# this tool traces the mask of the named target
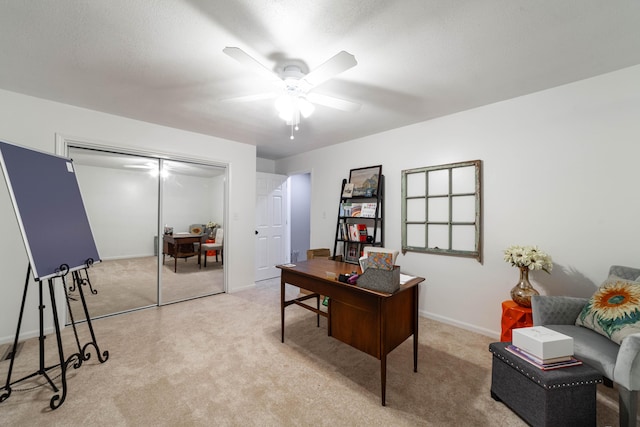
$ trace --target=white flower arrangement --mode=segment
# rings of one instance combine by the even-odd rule
[[[209,221],[206,226],[207,228],[212,229],[218,225],[214,222]]]
[[[551,256],[541,250],[536,246],[511,246],[504,251],[504,260],[514,266],[521,267],[525,267],[531,270],[542,270],[548,273],[552,272],[553,264]]]

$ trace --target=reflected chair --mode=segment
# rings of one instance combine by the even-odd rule
[[[200,235],[204,234],[206,229],[206,225],[204,224],[191,224],[188,229],[190,234],[193,234]],[[201,245],[198,243],[194,243],[194,251],[196,251],[200,250],[199,246]]]
[[[201,243],[201,249],[204,254],[204,268],[207,264],[207,251],[216,251],[216,262],[218,262],[218,255],[220,255],[222,265],[224,264],[223,243],[224,237],[223,228],[217,228],[215,232],[215,238],[214,243]]]

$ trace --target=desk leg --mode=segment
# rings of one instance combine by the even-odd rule
[[[381,402],[382,406],[386,406],[386,374],[387,358],[386,354],[383,354],[381,358]]]
[[[419,287],[417,284],[414,288],[414,308],[413,321],[414,325],[413,332],[413,340],[414,372],[417,372],[418,360],[418,339],[419,335],[418,331],[419,323],[418,313],[419,301]]]
[[[285,283],[284,279],[281,278],[281,342],[284,343],[284,338],[285,306]]]

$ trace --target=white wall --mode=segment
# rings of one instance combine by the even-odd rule
[[[258,172],[261,172],[275,174],[276,162],[273,160],[261,158],[257,158],[256,161],[256,167]]]
[[[333,247],[337,206],[341,180],[348,177],[349,169],[381,164],[386,178],[386,246],[399,249],[401,245],[400,207],[401,170],[478,159],[483,161],[484,264],[467,258],[415,253],[398,256],[398,262],[404,272],[425,277],[421,290],[420,309],[422,314],[496,337],[500,331],[501,301],[509,299],[509,292],[519,278],[517,270],[503,261],[503,250],[510,245],[536,244],[552,255],[555,265],[551,275],[541,272],[532,273],[533,285],[543,294],[589,296],[605,278],[611,264],[640,266],[637,243],[640,235],[640,198],[638,194],[638,162],[640,155],[640,65],[616,72],[533,94],[329,147],[278,161],[277,172],[284,174],[299,170],[312,170],[311,247]]]
[[[254,146],[138,121],[0,90],[0,140],[51,153],[55,151],[55,134],[76,137],[81,140],[93,141],[114,146],[159,153],[176,154],[183,158],[188,157],[216,163],[228,164],[229,175],[228,212],[225,234],[226,251],[225,264],[230,292],[254,285],[254,278],[253,265],[254,255],[256,150]],[[3,273],[0,283],[0,342],[10,341],[14,335],[28,262],[6,186],[0,185],[0,232],[3,237],[3,243],[0,247],[0,269]],[[37,301],[36,286],[30,286],[23,327],[26,336],[32,336],[37,333]]]

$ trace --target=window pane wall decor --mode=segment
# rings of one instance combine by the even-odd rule
[[[481,250],[481,160],[464,162],[406,170],[402,171],[402,253],[408,251],[473,257],[482,263]]]

